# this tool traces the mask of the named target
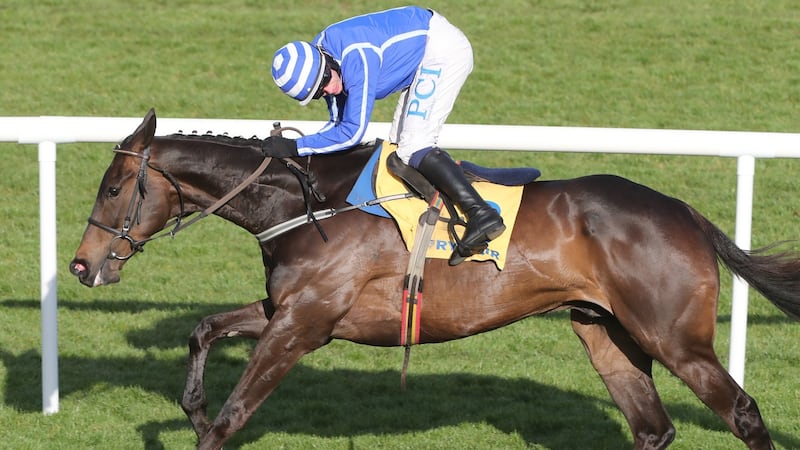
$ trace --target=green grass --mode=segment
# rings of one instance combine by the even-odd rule
[[[59,145],[57,169],[58,196],[59,332],[61,411],[52,417],[41,415],[37,152],[35,147],[0,142],[0,438],[4,449],[76,448],[193,448],[194,435],[178,404],[183,389],[187,337],[200,318],[262,297],[264,280],[257,246],[245,232],[214,217],[172,240],[153,243],[125,267],[121,284],[92,290],[80,286],[65,269],[81,237],[102,173],[111,159],[110,144]],[[796,46],[800,13],[793,1],[521,1],[492,2],[435,0],[428,3],[465,31],[474,45],[476,65],[448,122],[457,123],[774,131],[798,132],[797,113],[800,102],[800,47]],[[335,342],[303,359],[228,448],[554,448],[626,448],[632,443],[627,426],[590,365],[563,312],[460,341],[413,349],[408,392],[398,391],[402,351]],[[320,120],[326,116],[321,104],[301,108],[281,94],[267,75],[272,52],[287,41],[311,37],[328,23],[395,3],[359,1],[217,1],[7,0],[0,6],[0,116],[60,115],[141,117],[152,106],[161,117],[272,118]],[[619,174],[689,202],[729,233],[734,233],[736,160],[728,158],[504,152],[459,152],[487,165],[535,165],[550,179],[605,172]],[[757,400],[778,448],[800,448],[799,328],[757,295],[751,292],[745,387]],[[799,237],[800,160],[757,160],[752,245]],[[657,366],[656,383],[679,432],[673,448],[742,448],[719,420],[676,379]],[[227,341],[212,352],[207,377],[212,414],[217,411],[244,368],[250,344]],[[727,361],[730,320],[730,276],[724,275],[716,350]],[[390,121],[394,101],[380,102],[372,119]]]

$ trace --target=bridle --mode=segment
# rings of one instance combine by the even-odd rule
[[[88,218],[88,223],[114,235],[109,245],[109,251],[107,259],[120,260],[126,260],[132,257],[136,253],[143,250],[144,244],[150,240],[154,239],[154,237],[143,240],[136,240],[130,234],[130,230],[133,224],[139,224],[141,220],[141,209],[146,193],[147,171],[149,164],[151,148],[148,145],[141,154],[134,152],[123,150],[116,146],[113,151],[116,153],[142,158],[133,192],[131,197],[123,224],[120,230],[115,229],[96,220],[91,217]],[[113,250],[114,245],[117,240],[124,240],[128,242],[130,247],[130,252],[124,255],[119,254]],[[179,197],[181,201],[181,211],[183,208],[183,201],[180,188],[176,185]],[[180,224],[181,213],[176,219],[176,226]]]
[[[116,229],[89,217],[88,223],[115,236],[109,244],[107,259],[124,261],[129,259],[138,252],[143,251],[144,244],[150,241],[168,236],[173,238],[176,233],[185,229],[205,217],[212,214],[240,192],[264,172],[271,161],[272,157],[266,157],[258,168],[247,178],[227,194],[187,222],[183,222],[184,218],[191,214],[185,213],[183,195],[179,183],[168,171],[150,164],[151,149],[149,145],[140,153],[121,149],[119,145],[112,150],[116,153],[141,159],[135,185],[121,229]],[[172,227],[170,231],[139,240],[132,237],[130,233],[132,225],[141,223],[141,209],[146,193],[147,173],[149,168],[163,175],[172,184],[178,195],[180,210],[164,228]],[[121,240],[128,242],[131,251],[122,255],[113,250],[115,242]]]

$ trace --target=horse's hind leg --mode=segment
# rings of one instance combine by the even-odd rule
[[[626,418],[633,436],[635,449],[663,449],[670,445],[675,435],[675,430],[655,388],[652,378],[652,358],[643,352],[613,317],[595,317],[573,308],[571,315],[573,329],[581,340],[595,368],[604,382],[611,396]]]
[[[711,409],[724,420],[734,435],[740,439],[751,449],[775,449],[756,403],[731,377],[720,363],[713,349],[711,336],[706,339],[694,339],[690,342],[674,342],[669,348],[664,350],[665,355],[656,355],[656,358],[678,377]],[[675,336],[692,336],[687,333],[679,333]],[[689,324],[686,329],[698,329]]]
[[[206,434],[210,424],[206,411],[207,401],[204,386],[204,373],[209,350],[218,339],[237,336],[255,339],[259,337],[261,333],[268,323],[263,306],[266,300],[256,302],[241,308],[231,311],[206,317],[198,324],[191,336],[189,343],[190,352],[188,369],[184,393],[181,404],[183,409],[189,418],[199,438]]]

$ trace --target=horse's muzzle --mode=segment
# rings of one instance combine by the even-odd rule
[[[120,281],[119,270],[111,270],[107,263],[102,265],[102,267],[93,274],[87,261],[79,258],[75,258],[70,262],[69,267],[70,272],[77,277],[82,284],[89,287],[93,287],[116,283]]]

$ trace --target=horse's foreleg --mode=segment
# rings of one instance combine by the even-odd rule
[[[611,396],[626,418],[632,433],[635,449],[664,449],[671,443],[675,435],[675,430],[655,388],[652,378],[652,359],[634,342],[614,318],[608,317],[597,318],[591,317],[580,311],[573,309],[571,315],[573,329],[580,338],[595,368],[604,382]]]
[[[259,337],[268,323],[261,300],[244,307],[231,311],[206,317],[196,327],[190,338],[189,344],[190,352],[188,369],[184,393],[181,405],[191,422],[199,438],[203,437],[211,425],[206,412],[207,402],[204,386],[204,372],[209,350],[218,339],[238,336],[255,339]]]
[[[275,313],[253,350],[248,364],[241,378],[221,409],[218,415],[198,444],[198,449],[218,449],[238,430],[242,428],[256,410],[278,385],[283,378],[302,356],[329,342],[331,326],[325,326],[318,312],[315,320],[305,317],[301,319],[286,308]]]

